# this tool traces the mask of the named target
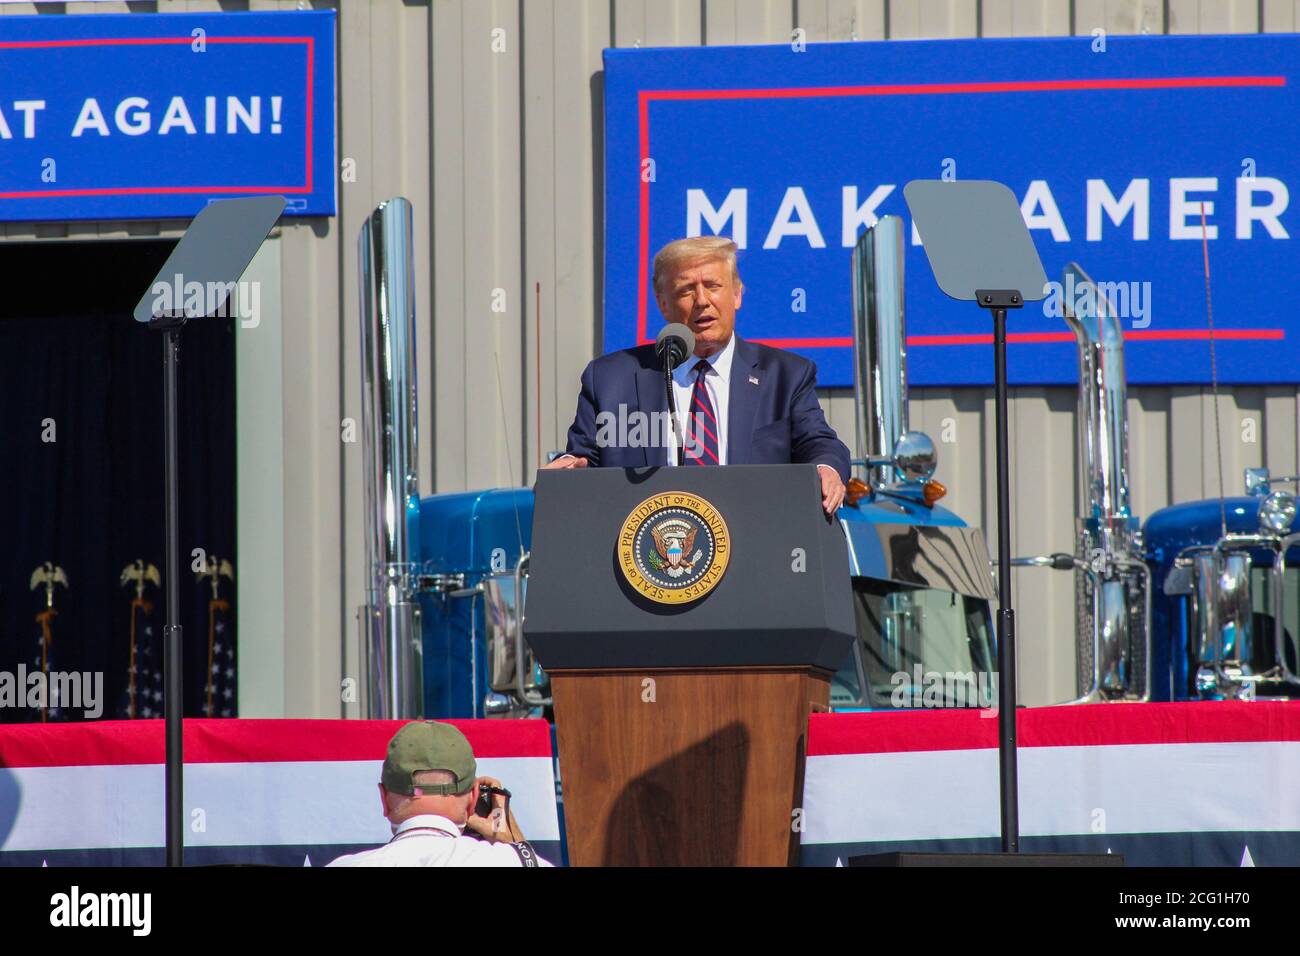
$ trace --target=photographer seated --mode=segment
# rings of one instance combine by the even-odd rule
[[[394,836],[385,846],[337,858],[329,866],[388,866],[551,867],[524,840],[509,808],[509,795],[494,778],[476,776],[477,766],[470,744],[460,731],[448,724],[429,721],[407,723],[390,740],[379,786],[384,815],[391,823]],[[466,828],[479,836],[464,835]]]

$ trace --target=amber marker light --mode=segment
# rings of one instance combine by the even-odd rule
[[[871,495],[872,491],[871,487],[865,482],[857,477],[851,477],[846,486],[846,503],[850,505],[856,506],[862,499]]]
[[[927,508],[932,508],[934,504],[944,497],[948,491],[942,483],[932,479],[926,481],[923,486],[923,499]]]

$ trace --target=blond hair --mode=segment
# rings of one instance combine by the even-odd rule
[[[661,285],[665,277],[676,272],[689,263],[716,260],[729,264],[734,285],[740,289],[742,285],[738,272],[736,260],[737,244],[726,236],[701,236],[675,240],[662,247],[654,256],[652,286],[656,293],[662,291]]]

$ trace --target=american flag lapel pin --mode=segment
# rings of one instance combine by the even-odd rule
[[[759,380],[756,376],[750,375],[748,378],[749,383],[753,385],[759,385]]]

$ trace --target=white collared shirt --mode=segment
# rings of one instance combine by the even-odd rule
[[[394,837],[389,843],[374,849],[339,857],[327,866],[350,867],[522,867],[517,851],[509,843],[490,843],[463,835],[461,827],[449,819],[438,815],[420,814],[409,818],[394,828]],[[545,868],[554,865],[538,857],[538,865]]]
[[[724,348],[705,359],[710,365],[704,381],[716,416],[719,464],[727,465],[728,419],[731,375],[735,350],[735,335],[733,334]],[[673,370],[673,389],[679,424],[683,434],[686,434],[695,385],[698,375],[695,368],[700,359],[693,355]],[[667,464],[674,466],[678,464],[677,443],[677,432],[668,435]]]

